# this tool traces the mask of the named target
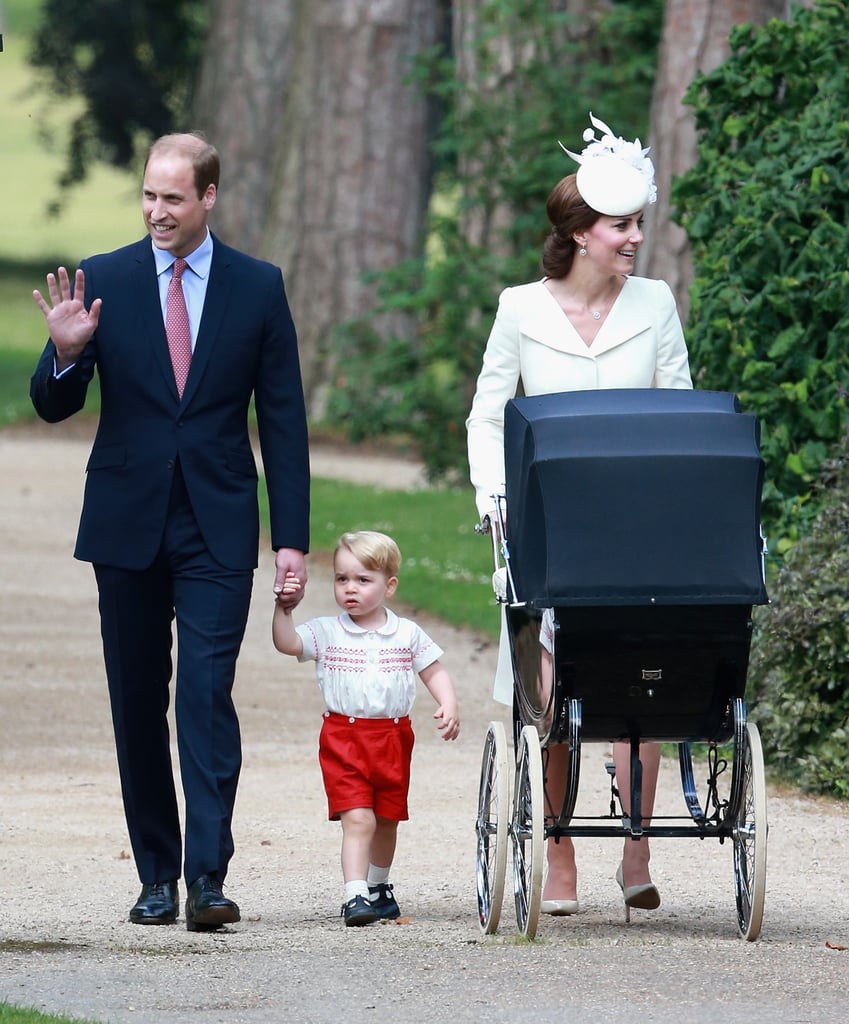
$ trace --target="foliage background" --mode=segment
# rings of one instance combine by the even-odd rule
[[[45,201],[65,168],[67,127],[81,108],[79,97],[52,101],[46,107],[43,94],[34,89],[34,74],[26,59],[30,34],[38,17],[38,5],[28,0],[5,0],[7,19],[0,68],[0,131],[5,179],[11,194],[21,200],[7,205],[0,242],[0,353],[0,428],[35,417],[28,395],[29,380],[46,339],[44,321],[30,294],[59,263],[73,266],[88,252],[109,250],[143,234],[138,170],[122,171],[92,162],[83,181],[66,190],[56,216],[48,212]],[[316,557],[332,549],[341,530],[379,524],[397,537],[404,559],[399,599],[406,604],[443,617],[446,621],[494,635],[499,624],[490,582],[492,556],[490,541],[474,535],[475,508],[468,489],[441,488],[415,492],[393,490],[391,478],[382,489],[314,478],[311,529]],[[84,412],[73,421],[50,429],[58,431],[92,429],[97,400],[96,378]],[[50,124],[49,134],[36,129],[36,125]]]
[[[849,420],[846,397],[849,380],[849,270],[846,263],[849,239],[849,68],[846,28],[849,11],[841,0],[823,0],[815,8],[798,10],[791,21],[771,21],[763,30],[740,25],[731,35],[731,56],[719,69],[694,81],[688,93],[700,135],[698,163],[674,184],[673,199],[690,241],[696,268],[688,342],[696,385],[737,391],[746,410],[758,416],[763,426],[762,449],[767,466],[764,513],[774,551],[783,554],[802,533],[829,491],[810,492],[822,465]]]
[[[548,230],[544,204],[551,187],[574,167],[556,142],[578,147],[591,110],[604,119],[615,115],[614,130],[646,137],[664,4],[658,0],[624,0],[604,6],[590,27],[544,0],[489,0],[480,12],[484,29],[473,42],[476,82],[461,91],[452,55],[435,51],[417,64],[418,81],[441,100],[444,113],[435,145],[440,172],[428,227],[428,248],[422,257],[379,276],[380,310],[402,309],[415,314],[420,329],[414,337],[381,338],[368,319],[342,326],[337,342],[345,369],[333,383],[328,417],[344,423],[353,440],[395,432],[411,437],[433,478],[467,479],[464,425],[500,289],[539,276],[542,243]],[[518,61],[500,79],[493,38],[507,38]],[[494,225],[482,243],[475,243],[464,226],[473,218],[479,223]]]
[[[753,714],[761,729],[770,768],[803,789],[849,799],[849,780],[845,771],[849,741],[849,571],[849,436],[844,435],[833,457],[826,463],[820,488],[828,495],[809,533],[793,547],[772,590],[772,606],[758,616],[750,674]]]
[[[744,408],[760,417],[766,473],[763,510],[778,576],[771,585],[772,606],[757,609],[749,688],[770,766],[806,790],[849,797],[845,774],[849,713],[849,651],[846,536],[849,525],[849,486],[846,395],[849,384],[849,273],[846,262],[849,240],[849,77],[846,28],[849,11],[843,0],[823,0],[814,8],[797,9],[791,21],[773,21],[759,31],[742,25],[731,36],[731,57],[713,73],[696,78],[689,92],[700,134],[698,163],[674,186],[673,197],[691,243],[696,268],[688,341],[696,385],[737,391]]]
[[[68,188],[84,181],[94,160],[119,168],[129,167],[149,140],[185,124],[191,107],[193,87],[202,50],[207,0],[121,0],[90,0],[74,6],[73,16],[68,17],[68,6],[60,0],[41,0],[43,14],[34,27],[31,62],[47,78],[51,91],[60,98],[82,98],[85,106],[70,117],[63,142],[67,161],[58,181],[60,192],[53,205],[57,211]]]

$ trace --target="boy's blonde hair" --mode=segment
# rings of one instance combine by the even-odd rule
[[[339,539],[334,554],[344,547],[367,569],[384,573],[388,577],[397,577],[401,563],[401,555],[397,544],[392,538],[380,532],[364,530],[353,532],[346,532]]]

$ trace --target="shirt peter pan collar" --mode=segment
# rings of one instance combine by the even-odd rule
[[[348,612],[343,612],[339,617],[339,621],[343,629],[347,632],[354,635],[364,635],[370,633],[376,633],[382,636],[392,636],[397,631],[399,623],[398,616],[390,609],[386,607],[386,622],[380,627],[376,629],[371,629],[362,627],[353,620]]]

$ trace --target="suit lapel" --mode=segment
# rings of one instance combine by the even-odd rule
[[[133,294],[137,301],[140,324],[139,337],[151,339],[151,346],[158,366],[168,387],[176,398],[177,392],[162,314],[156,268],[150,241],[144,238],[137,246],[133,256],[136,261],[134,269]]]

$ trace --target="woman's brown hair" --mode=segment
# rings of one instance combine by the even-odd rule
[[[585,203],[577,189],[576,174],[572,173],[560,180],[551,191],[546,202],[546,213],[552,228],[544,244],[542,258],[542,267],[546,275],[556,279],[565,277],[571,269],[577,246],[573,237],[575,233],[589,229],[598,219],[600,214]]]

